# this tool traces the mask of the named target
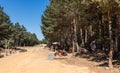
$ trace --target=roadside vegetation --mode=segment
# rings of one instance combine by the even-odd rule
[[[12,21],[10,19],[9,15],[6,14],[3,9],[4,9],[4,8],[0,6],[0,53],[5,52],[6,49],[9,50],[10,53],[10,50],[14,50],[17,48],[15,47],[22,46],[33,46],[37,44],[39,44],[40,41],[38,39],[36,35],[36,34],[28,32],[24,26],[20,24],[18,23],[20,22],[12,23]]]
[[[50,0],[50,5],[48,5],[42,17],[42,26],[41,26],[43,34],[47,43],[48,44],[50,44],[54,42],[60,42],[60,45],[64,48],[68,48],[70,51],[70,48],[72,48],[71,50],[73,54],[73,56],[75,56],[74,52],[75,50],[79,53],[81,47],[83,47],[89,52],[89,56],[91,56],[92,53],[97,59],[100,58],[102,56],[107,62],[110,69],[114,68],[113,67],[113,61],[116,61],[117,63],[118,64],[120,60],[120,45],[119,47],[120,41],[120,1],[118,0]],[[96,47],[96,51],[94,51],[96,53],[93,53],[93,51],[90,45],[94,40],[96,44],[101,44],[102,46],[102,48],[100,48]]]

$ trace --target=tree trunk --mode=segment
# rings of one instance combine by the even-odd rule
[[[10,40],[6,40],[6,49],[7,49],[6,54],[8,57],[8,54],[11,54],[9,46]]]
[[[109,27],[109,33],[110,45],[109,58],[109,68],[112,69],[113,67],[112,60],[113,62],[113,44],[112,33],[112,29],[111,16],[110,17],[109,13],[108,11],[108,15]]]
[[[92,25],[90,25],[89,28],[90,36],[93,36],[92,27]]]
[[[118,36],[116,34],[115,41],[115,48],[117,52],[118,50]]]
[[[101,34],[102,35],[101,31],[102,32],[101,26],[102,22],[100,21],[99,21],[99,37],[100,41],[102,38]]]
[[[76,25],[77,21],[74,19],[73,18],[74,30],[74,48],[76,45],[77,51],[78,54],[79,52],[79,46],[77,40],[77,26],[76,28],[77,24]]]
[[[88,35],[87,26],[85,26],[85,43],[87,43],[87,37]]]
[[[120,25],[119,27],[120,21],[120,16],[118,14],[117,19],[117,25],[118,23],[117,28],[115,32],[115,49],[118,53],[118,43],[119,35],[118,37],[119,31],[119,29]]]
[[[17,37],[16,39],[15,34],[13,38],[14,42],[14,47],[18,46],[17,45]]]
[[[109,68],[112,69],[113,69],[113,63],[112,65],[113,57],[113,44],[112,46],[113,42],[114,41],[110,41],[110,46],[111,44],[109,54]]]
[[[76,56],[74,54],[75,45],[74,47],[75,43],[73,39],[72,46],[73,46],[72,49],[72,57]]]
[[[8,47],[6,48],[10,49],[10,38],[7,43]]]
[[[80,29],[80,33],[82,44],[83,46],[85,43],[83,37],[83,33],[82,29]]]

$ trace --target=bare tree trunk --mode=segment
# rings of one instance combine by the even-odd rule
[[[6,48],[10,49],[10,38],[7,43],[8,47]]]
[[[109,68],[112,69],[113,67],[112,60],[113,62],[113,45],[112,32],[112,27],[111,18],[109,13],[108,11],[108,15],[109,27],[109,33],[110,45],[109,58]]]
[[[75,43],[73,39],[72,46],[73,46],[72,49],[72,57],[76,56],[74,54],[75,45],[74,47]]]
[[[82,29],[80,29],[80,33],[81,39],[83,46],[85,43],[83,37],[83,33]]]
[[[89,28],[90,31],[88,32],[90,32],[90,36],[93,36],[92,27],[92,25],[90,25]]]
[[[73,36],[72,45],[73,46],[72,49],[72,56],[74,57],[75,46],[76,38],[76,26],[75,19],[73,19],[73,26],[74,24],[73,29],[73,34],[74,32]]]
[[[87,39],[88,35],[87,26],[85,26],[85,43],[87,43]]]
[[[101,25],[101,21],[99,21],[99,37],[100,41],[102,37],[101,35],[102,35],[101,31],[102,33]]]
[[[74,48],[76,46],[77,50],[77,54],[79,51],[79,46],[77,40],[77,20],[73,19],[74,29]]]
[[[111,44],[109,54],[109,68],[112,69],[113,69],[113,63],[112,65],[113,57],[113,44],[112,46],[113,42],[114,41],[110,41],[110,46]]]
[[[7,57],[10,53],[9,44],[9,40],[6,40],[6,55]]]
[[[118,36],[116,34],[115,41],[115,48],[117,52],[118,50]]]
[[[117,24],[118,24],[115,34],[116,35],[115,38],[115,49],[118,53],[118,43],[119,35],[118,37],[119,31],[119,29],[120,25],[119,27],[120,21],[120,16],[118,14],[117,19]]]

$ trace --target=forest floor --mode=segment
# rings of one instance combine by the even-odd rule
[[[39,46],[29,47],[21,47],[28,50],[26,51],[28,52],[18,52],[14,54],[1,58],[0,59],[0,73],[120,73],[120,71],[118,69],[110,70],[106,68],[108,67],[105,67],[97,66],[101,63],[90,61],[88,61],[88,60],[84,58],[80,58],[76,57],[77,58],[73,57],[72,58],[70,53],[69,55],[65,57],[65,56],[60,57],[58,56],[51,60],[48,57],[48,55],[55,53],[53,52],[52,52],[46,48],[45,49],[44,45],[37,45]]]

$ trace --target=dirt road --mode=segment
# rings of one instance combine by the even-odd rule
[[[64,64],[61,62],[57,60],[49,60],[48,58],[48,54],[52,53],[48,50],[45,50],[44,47],[38,46],[34,46],[36,47],[26,47],[27,50],[29,48],[28,52],[22,53],[17,53],[10,56],[4,57],[6,58],[1,58],[0,61],[0,73],[94,73],[96,72],[92,72],[87,68],[89,67],[82,67],[71,65]]]

